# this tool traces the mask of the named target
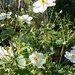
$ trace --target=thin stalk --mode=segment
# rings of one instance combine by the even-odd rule
[[[63,44],[60,55],[59,64],[60,64],[62,57],[64,50],[64,46]]]
[[[51,23],[52,15],[53,15],[54,7],[53,7],[50,17],[50,21]]]
[[[42,15],[43,19],[41,20],[43,20],[43,24],[47,24],[45,22],[46,17],[45,16],[45,12],[43,12]]]
[[[17,48],[17,53],[20,54],[21,50],[21,38],[22,40],[21,29],[20,32],[18,43]]]
[[[64,50],[64,48],[65,44],[63,44],[62,47],[60,54],[59,64],[60,64],[62,57]],[[62,36],[65,43],[65,37],[63,26],[62,27]]]
[[[18,11],[20,7],[20,4],[21,0],[18,0]]]
[[[12,72],[10,67],[8,70],[8,75],[12,75]]]
[[[75,31],[71,36],[72,37],[68,38],[68,41],[67,39],[66,43],[75,35]]]

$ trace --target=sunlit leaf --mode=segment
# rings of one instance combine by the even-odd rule
[[[26,61],[24,57],[22,56],[24,55],[20,55],[16,58],[18,67],[24,69],[26,64]]]

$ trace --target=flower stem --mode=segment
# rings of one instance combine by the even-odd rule
[[[54,7],[53,7],[50,17],[50,21],[51,23],[52,15],[53,15]]]
[[[60,55],[59,64],[60,64],[62,57],[64,50],[64,46],[63,44]]]

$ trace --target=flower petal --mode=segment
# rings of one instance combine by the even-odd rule
[[[32,17],[28,17],[26,20],[26,23],[31,24]]]
[[[55,0],[47,0],[47,3],[51,3],[55,2]]]
[[[38,67],[42,66],[41,65],[41,62],[37,62],[35,65]]]
[[[37,7],[41,5],[42,4],[38,1],[37,1],[32,5],[36,7]]]
[[[32,17],[28,17],[27,20],[27,21],[31,21],[32,19]]]
[[[47,6],[55,6],[56,5],[55,0],[47,0],[47,4],[46,2]]]
[[[70,48],[73,48],[71,49],[75,50],[75,46],[74,46]]]
[[[36,53],[31,53],[33,54],[29,56],[29,60],[34,60],[35,54]]]
[[[71,50],[70,53],[75,54],[75,50]]]
[[[24,20],[28,18],[28,15],[22,15],[22,19]]]
[[[4,19],[0,14],[0,20],[3,20]]]
[[[9,47],[8,54],[9,52],[10,56],[12,56],[13,58],[14,54],[12,48],[13,47]]]
[[[39,53],[35,52],[33,53],[31,53],[33,54],[29,56],[29,61],[30,59],[31,63],[34,63],[32,64],[38,67],[40,67],[42,64],[43,66],[42,61],[43,57],[43,53]],[[37,59],[38,60],[35,59],[36,57]]]
[[[18,21],[21,22],[23,21],[22,16],[18,16]]]
[[[38,7],[34,7],[33,9],[33,12],[38,13],[39,12],[43,12],[47,9],[47,5],[45,4]]]
[[[74,63],[75,63],[75,58],[70,59],[71,62]]]
[[[66,51],[65,53],[67,54],[63,55],[68,59],[70,60],[71,59],[70,54],[70,53]]]
[[[0,58],[4,58],[7,54],[8,55],[7,51],[2,47],[0,45]]]
[[[47,6],[55,6],[57,4],[55,3],[47,3]]]
[[[44,57],[42,53],[38,53],[39,58],[42,59],[44,58],[42,57]]]

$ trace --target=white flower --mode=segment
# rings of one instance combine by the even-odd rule
[[[22,16],[18,16],[18,21],[23,22]]]
[[[2,47],[0,45],[0,58],[4,58],[7,54],[8,55],[7,51]]]
[[[75,50],[75,46],[74,46],[70,48],[73,48],[71,49]]]
[[[8,55],[12,57],[14,57],[14,53],[13,52],[12,47],[9,47],[8,51]]]
[[[1,13],[0,16],[0,20],[2,20],[6,18],[8,19],[12,17],[11,16],[12,12],[7,12],[9,13]]]
[[[6,24],[1,24],[1,28],[2,27]]]
[[[42,66],[42,62],[44,55],[43,57],[43,53],[39,53],[35,52],[33,53],[31,53],[33,54],[29,56],[29,59],[33,65],[36,65],[38,67]]]
[[[60,12],[60,15],[63,11],[64,10],[60,10],[59,14]]]
[[[24,21],[29,24],[31,23],[32,17],[31,17],[28,15],[21,15],[23,16],[18,16],[18,21],[20,22],[24,22]]]
[[[71,50],[70,52],[66,51],[64,56],[68,59],[73,63],[75,63],[75,50]]]
[[[2,20],[6,18],[6,13],[1,13],[0,16],[0,20]]]
[[[10,60],[9,56],[13,57],[14,55],[12,48],[13,47],[9,47],[8,51],[4,49],[5,48],[0,46],[0,59],[5,58],[8,60],[9,58]]]
[[[34,8],[33,7],[33,12],[37,13],[40,12],[42,13],[43,12],[47,9],[47,7],[51,6],[55,6],[57,4],[53,2],[55,2],[55,0],[39,0],[33,4]]]
[[[6,19],[7,17],[8,19],[12,17],[11,16],[12,12],[8,12],[6,15]]]

